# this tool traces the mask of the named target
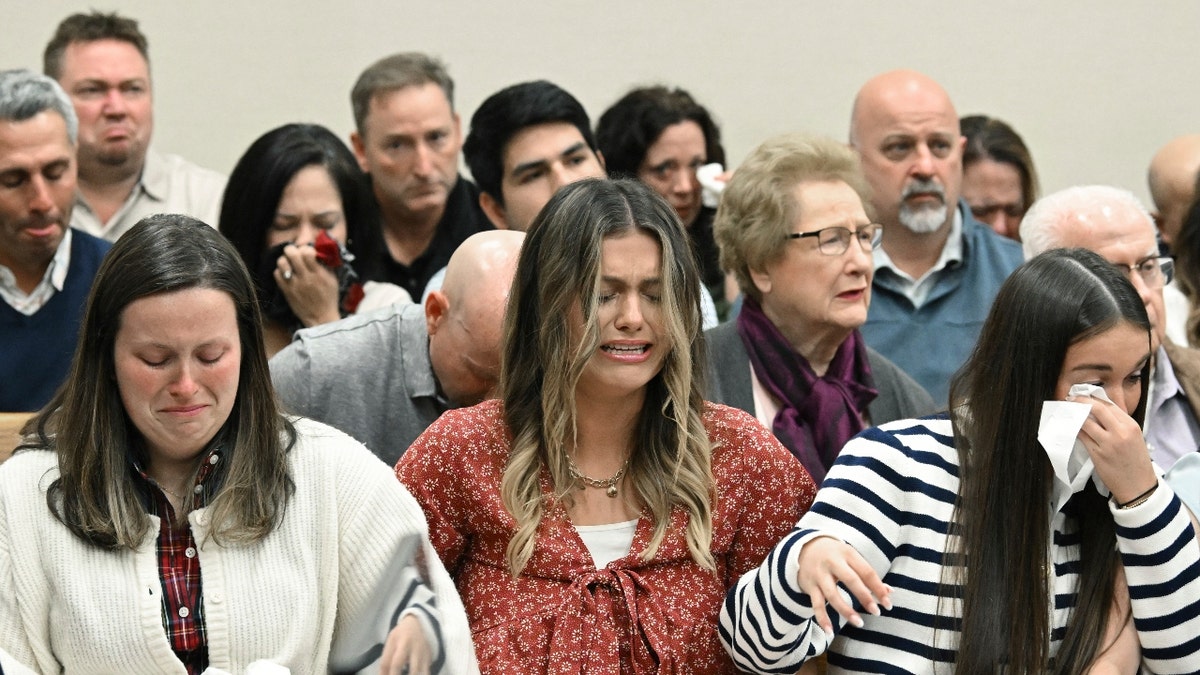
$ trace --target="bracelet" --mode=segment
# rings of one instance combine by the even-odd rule
[[[1158,487],[1158,481],[1147,490],[1133,499],[1123,503],[1117,502],[1114,501],[1118,509],[1127,509],[1139,506],[1148,500]]]

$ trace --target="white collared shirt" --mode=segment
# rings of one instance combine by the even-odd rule
[[[214,171],[200,167],[176,155],[162,154],[150,149],[147,153],[141,177],[120,209],[106,223],[102,223],[90,206],[77,192],[71,225],[95,236],[114,241],[143,218],[156,213],[180,213],[196,218],[215,228],[218,224],[221,202],[227,178]]]
[[[952,263],[961,263],[963,248],[962,239],[962,216],[959,210],[955,208],[951,228],[938,260],[924,275],[916,279],[894,265],[882,246],[873,250],[873,260],[876,273],[884,267],[897,276],[896,286],[913,303],[914,307],[921,307],[936,284],[940,272]]]
[[[37,286],[28,294],[22,291],[17,284],[16,275],[7,267],[0,263],[0,298],[17,311],[27,316],[32,316],[48,303],[55,293],[62,291],[69,270],[72,236],[72,228],[67,228],[55,253]]]

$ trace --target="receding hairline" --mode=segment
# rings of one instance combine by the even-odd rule
[[[902,69],[882,73],[868,80],[857,92],[852,105],[849,133],[849,145],[857,147],[861,131],[860,126],[866,123],[863,118],[869,112],[879,115],[883,111],[889,111],[897,107],[897,103],[905,101],[916,101],[920,96],[938,100],[938,114],[953,119],[954,129],[960,131],[959,118],[952,100],[948,93],[942,85],[927,75],[914,70]]]

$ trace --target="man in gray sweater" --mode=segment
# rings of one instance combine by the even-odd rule
[[[269,361],[273,381],[283,405],[290,411],[329,424],[360,440],[386,463],[393,466],[414,439],[446,409],[474,404],[490,396],[499,376],[500,342],[504,310],[524,233],[498,230],[478,233],[464,241],[451,257],[442,289],[431,293],[423,304],[398,305],[299,331],[291,344]]]

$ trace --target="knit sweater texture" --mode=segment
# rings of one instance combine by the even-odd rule
[[[392,559],[411,545],[434,593],[443,645],[434,645],[435,658],[446,657],[446,673],[468,672],[475,668],[465,614],[454,586],[429,543],[421,509],[388,468],[361,445],[340,432],[310,420],[296,420],[297,439],[287,458],[296,489],[278,526],[262,540],[248,544],[218,544],[209,537],[209,509],[194,510],[188,518],[198,543],[210,666],[242,674],[250,663],[264,659],[288,667],[294,675],[327,672],[331,648],[347,625],[358,626],[374,600],[394,583]],[[46,487],[58,474],[56,454],[46,450],[21,451],[0,467],[0,649],[42,673],[185,673],[172,651],[162,625],[161,588],[155,554],[156,517],[138,550],[104,551],[77,538],[52,516],[46,504]]]

